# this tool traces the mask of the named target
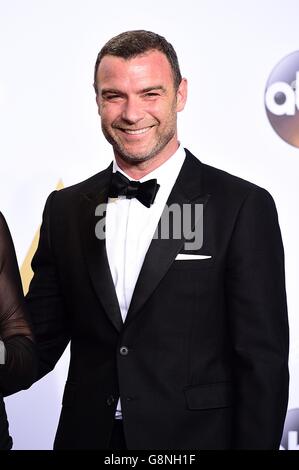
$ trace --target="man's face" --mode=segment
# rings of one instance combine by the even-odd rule
[[[128,60],[110,55],[104,56],[100,63],[97,73],[97,86],[98,90],[97,101],[103,132],[106,138],[113,147],[116,156],[131,164],[135,164],[149,160],[154,157],[164,159],[174,153],[178,145],[177,138],[177,112],[183,110],[186,99],[186,81],[182,80],[179,89],[175,91],[172,69],[165,55],[155,50]]]

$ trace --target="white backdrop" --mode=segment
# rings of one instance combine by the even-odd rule
[[[0,208],[6,217],[14,239],[20,266],[23,261],[40,223],[45,199],[61,178],[65,186],[78,182],[106,167],[111,160],[112,152],[101,133],[92,86],[94,64],[98,51],[109,38],[128,29],[149,29],[165,36],[177,50],[183,75],[189,79],[189,101],[179,120],[180,141],[204,162],[242,177],[268,189],[276,200],[285,248],[291,343],[290,361],[291,379],[289,408],[299,408],[299,321],[298,317],[299,231],[298,217],[299,183],[299,150],[280,139],[270,126],[264,108],[264,89],[271,70],[286,55],[299,49],[298,32],[299,0],[220,0],[154,0],[142,2],[136,0],[105,2],[98,0],[0,0],[0,143],[1,167]],[[54,371],[30,389],[5,400],[15,449],[51,449],[61,405],[62,391],[67,371],[68,357],[67,352]]]

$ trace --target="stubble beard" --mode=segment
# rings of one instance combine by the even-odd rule
[[[139,165],[152,159],[156,157],[167,145],[173,138],[176,134],[176,112],[171,117],[169,124],[163,134],[158,135],[158,138],[154,146],[146,153],[129,153],[126,148],[122,143],[121,139],[118,139],[111,135],[111,133],[105,125],[103,121],[101,122],[103,134],[108,142],[112,145],[115,155],[116,155],[125,162],[130,165]]]
[[[128,153],[128,152],[122,142],[117,141],[112,138],[111,135],[106,133],[106,130],[103,129],[103,133],[108,141],[113,147],[114,153],[125,162],[131,165],[138,165],[142,163],[146,162],[152,159],[162,151],[172,139],[175,135],[175,129],[171,129],[167,134],[165,134],[159,138],[155,145],[151,148],[149,152],[145,153]]]

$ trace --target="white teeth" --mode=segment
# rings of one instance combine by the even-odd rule
[[[123,130],[124,132],[130,134],[134,135],[138,134],[142,134],[146,132],[151,128],[149,127],[145,128],[136,130],[124,129]]]

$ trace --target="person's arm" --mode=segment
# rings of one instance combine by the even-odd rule
[[[5,346],[2,340],[0,338],[0,366],[5,364],[6,355],[6,351]]]
[[[5,219],[0,212],[0,338],[1,342],[0,347],[0,393],[5,394],[12,393],[29,387],[34,380],[36,371],[35,351],[32,334],[25,307],[23,294],[16,257],[12,240]]]
[[[26,297],[26,303],[29,310],[33,328],[39,363],[38,379],[42,377],[53,369],[64,351],[70,339],[69,328],[65,312],[62,293],[60,287],[59,277],[56,269],[55,256],[53,252],[52,239],[53,232],[51,212],[53,204],[58,193],[55,190],[49,197],[46,203],[43,215],[43,221],[40,232],[39,244],[32,261],[32,268],[34,272],[33,278],[30,284],[29,291]]]
[[[284,269],[284,253],[274,200],[267,191],[255,187],[249,193],[240,210],[230,245],[226,278],[226,293],[231,335],[233,346],[232,356],[234,367],[234,383],[235,387],[234,406],[234,427],[232,447],[236,449],[279,449],[288,399],[288,327]]]

